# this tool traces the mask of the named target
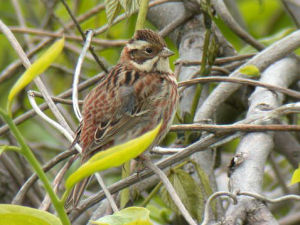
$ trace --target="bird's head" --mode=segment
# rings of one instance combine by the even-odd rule
[[[120,62],[123,63],[129,64],[138,70],[146,72],[168,72],[168,73],[172,72],[169,65],[169,61],[168,57],[174,54],[172,51],[167,48],[164,39],[160,35],[149,29],[143,30],[138,30],[132,39],[128,41],[121,54]]]

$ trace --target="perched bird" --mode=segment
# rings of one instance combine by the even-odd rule
[[[167,48],[164,39],[153,31],[148,29],[136,31],[135,35],[126,45],[122,51],[119,63],[111,69],[108,75],[103,78],[100,82],[85,98],[82,111],[83,119],[78,130],[78,140],[82,147],[82,162],[85,162],[93,153],[130,140],[138,137],[156,127],[162,120],[162,125],[158,135],[153,143],[151,147],[157,145],[168,132],[174,116],[178,99],[177,82],[173,72],[171,71],[168,58],[174,53]],[[72,205],[76,205],[79,199],[77,194],[86,185],[81,185],[81,188],[76,188],[73,194],[77,200]]]

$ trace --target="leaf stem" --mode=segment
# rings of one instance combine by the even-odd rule
[[[142,0],[141,3],[138,14],[138,16],[136,24],[135,31],[139,30],[144,28],[144,25],[146,20],[147,12],[148,12],[149,0]]]
[[[27,145],[22,135],[19,130],[13,122],[11,117],[2,109],[0,109],[0,114],[5,121],[7,123],[11,130],[21,147],[21,152],[26,158],[40,179],[43,183],[45,189],[49,195],[50,198],[54,206],[63,225],[71,225],[71,224],[64,209],[64,207],[62,203],[57,196],[53,190],[49,181],[41,166],[29,147]]]
[[[18,152],[21,152],[21,149],[20,148],[16,146],[15,146],[4,145],[0,146],[0,154],[5,151],[10,150]]]

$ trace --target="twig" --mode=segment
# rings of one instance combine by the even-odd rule
[[[300,201],[300,195],[293,195],[295,194],[285,195],[283,196],[278,198],[272,199],[266,197],[257,193],[247,192],[237,192],[237,195],[240,196],[244,195],[245,196],[249,196],[261,201],[263,201],[269,203],[279,203],[279,202],[291,200]]]
[[[144,162],[147,167],[152,170],[155,174],[159,176],[160,179],[163,183],[166,189],[170,195],[175,204],[181,213],[182,215],[190,225],[196,225],[196,223],[191,216],[183,204],[176,192],[174,188],[170,182],[168,178],[164,173],[164,172],[159,169],[156,165],[152,163],[150,159],[146,159]]]
[[[189,15],[185,15],[179,18],[166,26],[161,30],[159,31],[159,35],[163,37],[165,37],[174,30],[191,18],[192,18],[193,15],[191,14],[187,14]]]
[[[219,65],[236,61],[239,61],[251,58],[256,55],[254,54],[242,54],[244,55],[239,55],[224,57],[216,58],[214,62],[215,65]],[[202,62],[198,60],[194,61],[190,60],[184,60],[178,59],[177,61],[176,59],[175,65],[180,64],[182,64],[184,66],[189,66],[200,65]]]
[[[20,24],[22,28],[26,27],[25,19],[24,18],[22,14],[20,5],[18,1],[16,0],[11,0],[13,4],[14,8],[16,12],[19,23]],[[31,42],[29,36],[26,34],[24,34],[24,38],[26,43],[27,43],[28,47],[31,47]]]
[[[24,27],[17,27],[11,26],[9,27],[11,31],[16,33],[35,34],[40,36],[44,36],[56,38],[60,38],[64,36],[65,38],[66,39],[81,42],[83,41],[82,37],[73,35],[64,34],[64,35],[60,33],[42,30],[34,28]],[[107,40],[96,38],[92,40],[91,43],[99,45],[105,47],[116,47],[123,46],[126,44],[127,40]]]
[[[103,191],[104,192],[107,199],[111,206],[111,207],[114,212],[118,212],[119,210],[111,194],[107,188],[100,174],[101,173],[96,173],[95,175],[97,180],[101,187]]]
[[[50,124],[62,133],[67,139],[70,143],[72,143],[74,139],[70,133],[63,127],[58,123],[55,121],[51,119],[45,114],[43,113],[37,105],[34,99],[34,93],[30,91],[28,91],[28,97],[31,105],[35,111],[39,116]],[[75,147],[79,153],[80,152],[82,151],[80,146],[77,144],[76,143]]]
[[[300,92],[281,87],[262,82],[249,79],[234,77],[233,77],[212,76],[208,77],[203,77],[186,81],[180,82],[179,82],[178,86],[180,87],[184,86],[188,86],[200,83],[213,82],[229,82],[233,83],[244,84],[254,86],[258,86],[266,88],[273,91],[277,91],[283,93],[292,97],[300,99]]]
[[[300,125],[296,125],[274,124],[263,125],[253,124],[243,124],[223,125],[219,125],[199,124],[181,124],[177,125],[172,125],[170,131],[188,131],[186,130],[194,131],[198,131],[219,132],[229,132],[240,131],[249,132],[268,131],[300,131]]]
[[[76,116],[79,121],[79,123],[82,119],[82,116],[79,108],[78,101],[78,85],[80,76],[81,68],[83,61],[91,42],[92,38],[94,32],[91,30],[89,30],[87,34],[87,37],[83,48],[77,63],[76,66],[74,75],[72,88],[73,88],[72,96],[73,104],[73,109]]]
[[[51,96],[52,100],[56,103],[60,103],[70,105],[74,104],[73,103],[73,101],[68,99],[59,98],[57,97]],[[36,97],[44,99],[43,98],[43,97],[41,93],[36,91],[31,90],[31,91],[34,95]],[[78,102],[79,105],[82,105],[83,103],[82,99],[81,101],[80,99]]]
[[[214,0],[213,3],[214,7],[217,12],[217,13],[221,18],[229,27],[233,32],[237,34],[240,38],[255,48],[260,51],[264,49],[266,47],[265,46],[257,41],[247,32],[237,23],[231,15],[226,6],[223,0]]]
[[[75,25],[82,37],[84,41],[86,41],[86,37],[84,33],[76,19],[69,7],[65,1],[66,0],[61,0],[61,1],[65,7],[67,11]],[[100,60],[96,54],[93,48],[94,47],[89,46],[89,49],[95,60],[103,71],[108,72],[108,70],[104,64],[104,63],[100,61]]]
[[[209,214],[210,209],[210,205],[212,201],[216,198],[224,195],[230,197],[232,199],[233,199],[235,205],[237,202],[237,198],[235,194],[229,192],[219,191],[221,192],[216,192],[209,197],[205,205],[204,216],[203,220],[201,224],[202,225],[208,225],[209,221],[209,217],[210,213]]]

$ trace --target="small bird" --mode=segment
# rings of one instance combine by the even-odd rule
[[[158,135],[153,143],[151,147],[158,145],[169,129],[175,113],[178,99],[177,82],[174,74],[170,68],[168,57],[175,54],[167,48],[164,39],[152,30],[145,29],[143,30],[137,30],[134,36],[125,46],[122,51],[119,63],[113,67],[107,76],[103,78],[95,88],[91,90],[84,100],[82,111],[83,119],[79,127],[77,134],[77,139],[82,147],[82,163],[88,160],[95,152],[106,149],[114,145],[121,144],[138,137],[156,127],[162,120],[162,125]],[[77,205],[81,194],[77,192],[83,192],[83,185],[79,185],[76,192],[76,186],[73,195],[73,205]]]

